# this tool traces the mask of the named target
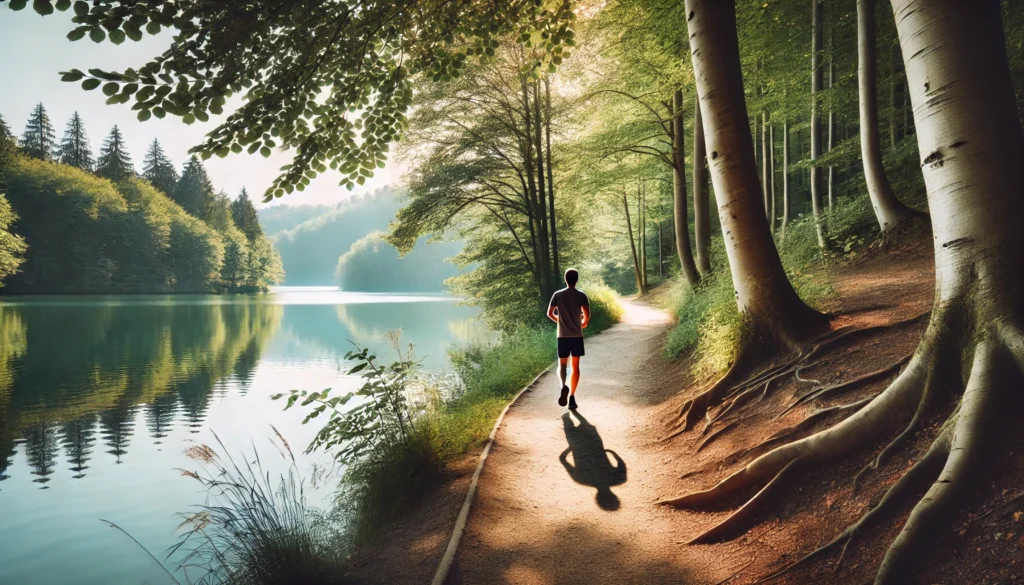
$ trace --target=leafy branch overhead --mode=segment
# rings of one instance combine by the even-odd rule
[[[343,174],[342,184],[351,189],[363,183],[385,164],[390,145],[403,135],[412,98],[412,78],[421,75],[437,82],[457,77],[471,58],[483,60],[494,55],[500,40],[513,38],[532,50],[523,74],[536,78],[556,68],[574,44],[574,3],[568,0],[430,0],[307,2],[288,0],[258,0],[211,2],[198,0],[104,1],[35,0],[32,7],[42,15],[72,9],[75,26],[67,38],[119,44],[172,29],[174,40],[165,52],[139,67],[118,72],[96,69],[63,71],[62,80],[80,83],[85,90],[101,89],[112,105],[132,102],[140,120],[173,114],[189,124],[223,114],[229,98],[239,93],[244,101],[192,150],[206,158],[245,151],[270,156],[273,148],[294,149],[295,155],[265,194],[266,200],[306,188],[314,177],[330,168]],[[27,0],[0,0],[14,10],[25,9]]]

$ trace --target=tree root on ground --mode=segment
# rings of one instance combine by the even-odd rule
[[[757,389],[762,388],[762,394],[758,401],[763,400],[767,395],[773,382],[794,373],[800,380],[800,373],[819,364],[815,359],[825,350],[856,337],[872,334],[880,331],[914,325],[930,314],[924,313],[912,318],[890,324],[860,328],[849,326],[830,331],[808,343],[795,357],[751,374],[741,382],[734,383],[744,369],[753,350],[743,348],[729,371],[709,388],[683,403],[678,413],[668,422],[669,432],[661,441],[667,441],[693,428],[699,420],[708,419],[701,436],[710,432],[709,426],[723,417],[753,400],[757,394]],[[708,417],[708,410],[720,407],[714,416]]]
[[[948,378],[946,368],[960,368],[959,360],[948,360],[949,355],[974,354],[967,383],[958,405],[923,458],[911,467],[885,494],[880,503],[832,541],[786,567],[767,575],[763,580],[773,579],[842,545],[840,565],[848,547],[868,525],[896,516],[907,501],[917,500],[899,535],[890,545],[875,576],[875,585],[894,585],[907,583],[923,545],[933,541],[935,531],[952,518],[961,502],[982,473],[994,449],[992,443],[1013,391],[1024,379],[1024,336],[1019,328],[996,324],[974,335],[945,336],[943,327],[930,328],[913,358],[888,387],[865,404],[858,402],[833,408],[854,411],[852,415],[829,428],[764,453],[711,488],[659,502],[679,508],[702,510],[730,509],[736,499],[757,492],[719,524],[692,539],[691,543],[710,543],[731,539],[745,532],[778,491],[803,469],[848,455],[873,443],[879,436],[903,429],[875,460],[879,464],[918,427],[922,413],[931,402],[936,377]],[[812,425],[806,420],[770,437],[751,452],[778,441],[783,441]],[[808,420],[827,412],[837,412],[828,408],[810,416]]]

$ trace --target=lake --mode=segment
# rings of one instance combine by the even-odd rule
[[[302,410],[286,411],[269,396],[292,389],[355,388],[359,379],[347,376],[344,354],[358,344],[370,347],[386,362],[394,355],[385,335],[401,328],[403,343],[412,343],[426,370],[443,372],[451,368],[445,350],[452,345],[491,339],[476,310],[458,305],[448,296],[350,293],[327,287],[279,287],[266,295],[0,297],[0,510],[4,526],[0,538],[0,585],[128,585],[169,583],[166,574],[125,535],[101,522],[101,518],[118,524],[160,558],[177,537],[178,515],[205,501],[200,484],[181,473],[199,466],[184,453],[191,444],[216,445],[214,432],[234,456],[259,450],[268,466],[286,468],[270,442],[274,425],[290,443],[305,476],[330,466],[329,456],[301,453],[318,428],[301,425]],[[307,498],[314,506],[326,504],[337,484],[334,479],[308,487]]]

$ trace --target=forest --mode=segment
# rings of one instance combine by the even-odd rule
[[[19,140],[0,116],[0,285],[5,294],[22,294],[264,292],[284,277],[279,254],[260,226],[253,203],[244,189],[235,200],[222,192],[216,192],[199,158],[191,156],[179,174],[155,138],[143,158],[143,171],[138,174],[118,126],[113,127],[95,158],[81,117],[75,112],[59,142],[44,106],[40,102],[33,111]]]
[[[762,537],[761,525],[787,523],[792,509],[813,506],[811,486],[832,512],[837,496],[872,491],[864,506],[832,518],[818,544],[805,538],[774,554],[767,572],[751,581],[814,582],[821,573],[840,583],[853,571],[879,585],[907,584],[943,558],[933,552],[940,535],[964,534],[984,507],[1003,511],[1013,487],[994,489],[1000,469],[1020,467],[1018,388],[1024,379],[1024,297],[1022,293],[1024,153],[1024,5],[994,0],[809,0],[665,0],[349,3],[279,3],[259,0],[235,6],[197,2],[75,2],[70,40],[121,42],[172,27],[176,42],[159,57],[124,71],[70,69],[62,77],[148,115],[203,119],[240,91],[250,97],[194,149],[205,157],[282,148],[295,154],[264,198],[286,198],[323,173],[334,173],[348,190],[363,185],[394,156],[409,162],[408,195],[382,237],[405,255],[427,239],[465,242],[454,262],[466,271],[448,281],[450,289],[480,308],[493,328],[509,333],[536,327],[565,267],[580,267],[588,294],[607,285],[643,296],[666,278],[678,284],[677,325],[661,351],[699,364],[668,419],[666,442],[684,456],[731,435],[747,445],[697,471],[715,479],[701,488],[679,476],[679,490],[656,505],[692,513],[720,513],[685,545],[717,545]],[[893,256],[906,245],[924,246],[935,264],[932,310],[901,322],[852,326],[854,316],[825,309],[832,277],[859,256]],[[767,437],[757,436],[750,409],[776,407],[779,389],[812,368],[832,368],[823,355],[870,335],[917,326],[922,329],[905,358],[881,342],[856,348],[892,358],[890,366],[853,376],[833,368],[834,384],[820,384],[767,414],[773,422],[797,409],[797,422]],[[437,464],[436,452],[402,450],[404,470]],[[414,441],[412,416],[396,408],[394,441]],[[327,390],[303,398],[315,416],[329,406]],[[880,554],[867,564],[850,559],[873,541]],[[34,2],[40,13],[72,9],[72,2]],[[611,300],[594,302],[596,312],[613,313]],[[953,546],[953,555],[986,554]]]

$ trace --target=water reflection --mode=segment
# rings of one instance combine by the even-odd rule
[[[144,408],[152,436],[159,441],[178,418],[194,429],[200,429],[216,384],[230,375],[243,382],[250,378],[264,347],[280,326],[284,306],[269,304],[179,304],[173,303],[107,304],[83,302],[69,303],[24,303],[0,306],[0,466],[0,479],[4,479],[17,443],[22,445],[35,482],[46,485],[55,468],[57,454],[62,448],[76,478],[85,477],[97,443],[120,464],[132,441],[137,410]]]

